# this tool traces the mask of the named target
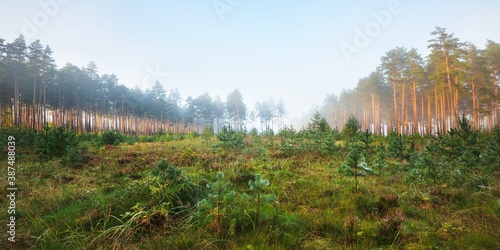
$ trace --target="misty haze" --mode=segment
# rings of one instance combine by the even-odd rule
[[[127,2],[123,1],[28,0],[0,2],[0,136],[3,186],[2,203],[4,228],[1,249],[500,249],[500,97],[500,34],[497,29],[500,2],[379,0],[348,2],[324,1],[318,2],[218,0]]]

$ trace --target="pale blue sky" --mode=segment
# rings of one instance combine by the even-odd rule
[[[414,0],[340,1],[313,0],[309,1],[261,0],[241,0],[113,1],[51,0],[25,1],[3,0],[0,4],[0,37],[10,41],[23,32],[29,42],[38,39],[52,47],[57,65],[61,67],[67,62],[82,66],[93,60],[101,73],[115,73],[122,83],[130,87],[139,86],[145,90],[157,77],[167,89],[178,88],[184,98],[208,92],[213,97],[219,94],[224,101],[230,91],[239,88],[247,105],[253,107],[254,103],[271,97],[276,101],[281,97],[285,102],[291,118],[309,110],[312,104],[321,104],[328,93],[339,94],[343,88],[353,88],[359,79],[366,76],[378,66],[385,52],[398,46],[416,47],[425,57],[428,53],[426,45],[435,26],[444,27],[463,41],[470,41],[483,49],[487,38],[500,43],[500,1],[493,0],[467,1],[418,1]],[[372,29],[372,37],[348,60],[341,50],[341,44],[354,44],[357,28],[364,30],[368,26],[378,22],[372,13],[380,13],[391,10],[390,4],[398,6],[398,12],[392,14],[386,25],[378,30]],[[214,6],[227,7],[226,12],[222,13]],[[49,8],[43,8],[49,2]]]

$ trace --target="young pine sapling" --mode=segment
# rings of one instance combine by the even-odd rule
[[[223,206],[223,201],[227,201],[235,196],[235,191],[231,189],[231,183],[228,181],[224,181],[224,176],[223,172],[219,171],[217,173],[216,182],[208,183],[207,186],[211,191],[211,193],[209,193],[209,197],[216,200],[216,208],[217,210],[215,215],[216,217],[216,223],[217,233],[220,237],[222,231],[222,227],[221,218],[224,209]]]
[[[275,198],[274,194],[263,194],[265,190],[266,187],[269,186],[269,181],[266,179],[261,178],[260,174],[255,174],[255,179],[249,181],[249,185],[251,190],[255,190],[256,194],[256,214],[257,212],[256,218],[256,222],[257,226],[260,226],[261,216],[261,207],[263,204],[270,203],[274,202]]]

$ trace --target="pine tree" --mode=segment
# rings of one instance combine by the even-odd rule
[[[21,35],[6,46],[6,52],[8,68],[8,72],[10,73],[9,77],[13,84],[13,101],[14,99],[13,108],[13,125],[17,126],[21,124],[22,117],[21,100],[18,99],[21,93],[20,86],[24,77],[25,73],[26,65],[25,63],[26,59],[26,52],[27,48],[25,40],[23,35]]]
[[[218,170],[215,182],[208,183],[207,186],[210,190],[209,198],[216,199],[216,214],[215,212],[216,222],[217,233],[219,237],[222,232],[222,224],[221,219],[224,214],[225,207],[227,206],[223,204],[228,202],[233,199],[236,194],[234,190],[231,190],[231,182],[224,180],[224,176],[223,172],[219,171]]]
[[[438,181],[441,177],[441,171],[443,171],[441,164],[438,163],[442,161],[440,157],[441,148],[438,143],[436,143],[435,139],[430,139],[428,144],[420,155],[417,159],[416,165],[416,169],[411,171],[413,171],[413,175],[417,175],[418,178],[429,178],[432,180],[432,185],[435,189],[437,187]],[[425,179],[423,180],[425,183]],[[418,171],[417,173],[414,172]]]
[[[365,132],[361,133],[359,139],[361,143],[361,147],[365,155],[370,155],[373,153],[373,149],[371,145],[372,144],[374,140],[373,139],[372,133],[367,130]]]
[[[381,143],[379,143],[376,150],[377,151],[375,160],[374,161],[374,166],[377,170],[379,176],[379,180],[383,179],[382,178],[383,169],[384,169],[387,164],[386,155],[386,147]]]
[[[344,162],[340,164],[338,171],[345,175],[350,175],[354,176],[355,183],[355,187],[356,193],[358,190],[358,181],[357,176],[364,176],[369,173],[373,170],[368,167],[364,157],[359,146],[355,145],[351,149],[348,154],[344,159]]]
[[[343,128],[341,133],[346,140],[349,141],[353,139],[357,134],[359,132],[360,128],[361,127],[359,121],[353,116],[355,115],[351,115],[348,119],[346,123]]]
[[[389,137],[389,143],[388,148],[389,156],[394,157],[400,160],[400,161],[402,165],[406,159],[407,161],[406,148],[407,148],[405,139],[404,139],[403,135],[399,134],[398,135],[395,131],[391,131],[391,132],[388,137]]]
[[[269,186],[269,182],[267,179],[263,179],[260,174],[255,174],[255,176],[254,180],[251,180],[247,183],[249,183],[250,189],[255,191],[256,203],[256,223],[259,227],[260,226],[261,220],[261,209],[262,205],[270,203],[271,203],[277,198],[272,194],[264,194],[266,187]]]
[[[239,149],[243,147],[243,134],[232,129],[232,127],[224,126],[220,132],[216,134],[217,139],[221,142],[217,145],[225,149]]]
[[[333,137],[329,138],[331,130],[330,126],[324,117],[318,112],[316,112],[310,122],[306,125],[306,130],[309,136],[314,142],[312,146],[312,151],[319,153],[323,153],[324,141],[330,139],[330,144]]]
[[[246,118],[246,113],[247,109],[245,103],[244,104],[242,95],[238,89],[235,89],[234,91],[230,93],[227,97],[226,106],[226,110],[230,120],[230,122],[231,120],[236,131],[241,131],[243,128],[243,123]]]

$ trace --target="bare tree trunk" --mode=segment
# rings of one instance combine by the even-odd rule
[[[425,122],[423,121],[425,121],[424,108],[424,96],[422,92],[421,97],[421,120],[420,125],[421,131],[421,135],[423,135],[427,133],[427,131],[425,131],[426,127],[424,126]]]
[[[499,95],[498,76],[498,72],[499,71],[495,70],[494,75],[494,108],[493,112],[495,113],[496,119],[496,125],[499,125],[500,123],[500,114],[499,99]]]
[[[375,98],[374,93],[371,93],[371,102],[372,112],[371,110],[372,114],[372,122],[374,125],[374,130],[373,132],[377,134],[378,134],[378,132],[377,128],[378,128],[376,120],[376,113],[375,108],[376,110],[375,103]]]
[[[46,126],[47,122],[46,115],[47,115],[46,104],[46,85],[45,78],[42,78],[43,92],[43,120],[42,125],[45,126]]]
[[[475,129],[479,129],[479,123],[478,125],[479,120],[478,113],[477,99],[476,94],[476,85],[474,79],[474,73],[472,70],[471,83],[472,92],[473,114],[473,120],[474,120],[473,124]]]
[[[398,115],[397,98],[397,94],[396,83],[394,75],[392,77],[393,93],[393,97],[394,111],[395,117],[394,117],[397,128],[396,132],[397,131],[399,130],[399,125],[400,121]]]
[[[449,101],[448,99],[450,111],[451,116],[452,124],[454,124],[456,120],[455,118],[455,114],[454,105],[453,105],[455,97],[454,96],[452,87],[450,71],[449,63],[449,59],[447,55],[445,57],[445,63],[447,75],[447,80],[449,91]]]
[[[17,126],[18,124],[18,118],[19,120],[18,113],[19,115],[18,108],[18,78],[16,74],[14,81],[14,103],[13,126]]]
[[[444,91],[441,97],[441,120],[440,118],[442,125],[441,123],[441,128],[442,132],[444,132],[448,131],[447,126],[447,119],[448,119],[446,111],[446,104]]]
[[[402,83],[401,92],[402,99],[401,102],[401,121],[403,124],[400,129],[400,133],[403,134],[405,133],[405,127],[406,125],[405,120],[406,122],[405,115],[405,82]]]
[[[458,126],[458,118],[460,117],[459,94],[459,83],[458,78],[459,77],[455,76],[455,97],[454,102],[455,100],[454,106],[455,106],[454,110],[455,112],[453,115],[454,119],[452,119],[452,127]]]
[[[33,112],[32,119],[32,125],[31,123],[32,129],[36,129],[36,118],[35,120],[36,114],[36,108],[35,110],[36,102],[36,86],[37,80],[36,82],[36,77],[35,75],[33,82],[34,82],[33,89],[32,109],[32,114]]]
[[[413,133],[415,133],[415,131],[418,131],[418,116],[417,97],[416,84],[416,80],[414,77],[412,80],[412,94],[413,112],[413,119],[412,123],[413,127]]]

